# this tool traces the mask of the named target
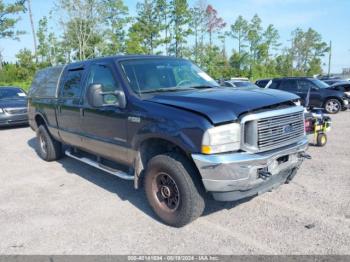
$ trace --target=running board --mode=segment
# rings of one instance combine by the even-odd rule
[[[113,175],[122,179],[129,180],[134,180],[134,176],[128,175],[127,173],[117,170],[113,170],[107,167],[105,167],[101,164],[90,159],[85,157],[79,157],[72,154],[70,150],[66,150],[65,153],[67,156],[82,162],[101,170]]]

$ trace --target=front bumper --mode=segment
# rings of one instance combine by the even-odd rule
[[[11,115],[9,114],[0,114],[0,127],[14,126],[17,125],[27,125],[28,123],[28,115],[26,114]]]
[[[271,151],[253,154],[245,152],[225,154],[209,155],[193,154],[192,157],[201,175],[205,189],[213,194],[214,199],[221,201],[233,201],[263,193],[279,186],[295,175],[296,171],[302,162],[301,154],[305,152],[308,147],[308,139],[306,138],[297,143]],[[272,175],[266,178],[260,176],[259,173],[262,169],[268,172]]]

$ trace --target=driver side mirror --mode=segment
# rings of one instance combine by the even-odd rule
[[[93,107],[97,107],[95,108],[106,106],[116,106],[120,108],[125,108],[126,106],[126,100],[125,93],[122,91],[117,91],[119,90],[108,92],[102,92],[103,86],[102,84],[90,84],[88,88],[87,93],[87,97],[88,103]]]

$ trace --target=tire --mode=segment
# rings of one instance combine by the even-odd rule
[[[205,206],[205,202],[202,193],[203,186],[200,183],[198,179],[194,177],[196,171],[188,160],[178,153],[169,153],[169,154],[154,156],[149,162],[146,170],[144,184],[146,196],[151,207],[158,217],[166,224],[175,227],[182,227],[198,218],[203,213]]]
[[[317,146],[322,147],[326,145],[327,143],[327,135],[324,133],[319,133],[317,136]]]
[[[327,113],[332,114],[336,114],[342,109],[342,105],[340,101],[338,99],[334,99],[332,98],[325,101],[324,108]]]
[[[49,133],[47,129],[44,125],[40,125],[36,132],[37,138],[37,151],[39,155],[43,160],[47,161],[51,161],[58,160],[62,155],[62,147],[61,143],[54,139]]]

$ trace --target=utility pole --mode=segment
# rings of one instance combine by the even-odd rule
[[[329,51],[329,55],[328,68],[328,77],[330,77],[331,65],[332,51],[332,41],[330,41]]]
[[[38,62],[37,49],[37,45],[35,29],[34,24],[32,12],[31,5],[31,0],[27,0],[29,16],[30,20],[32,33],[33,37],[34,46],[34,50],[35,60],[37,64]]]

